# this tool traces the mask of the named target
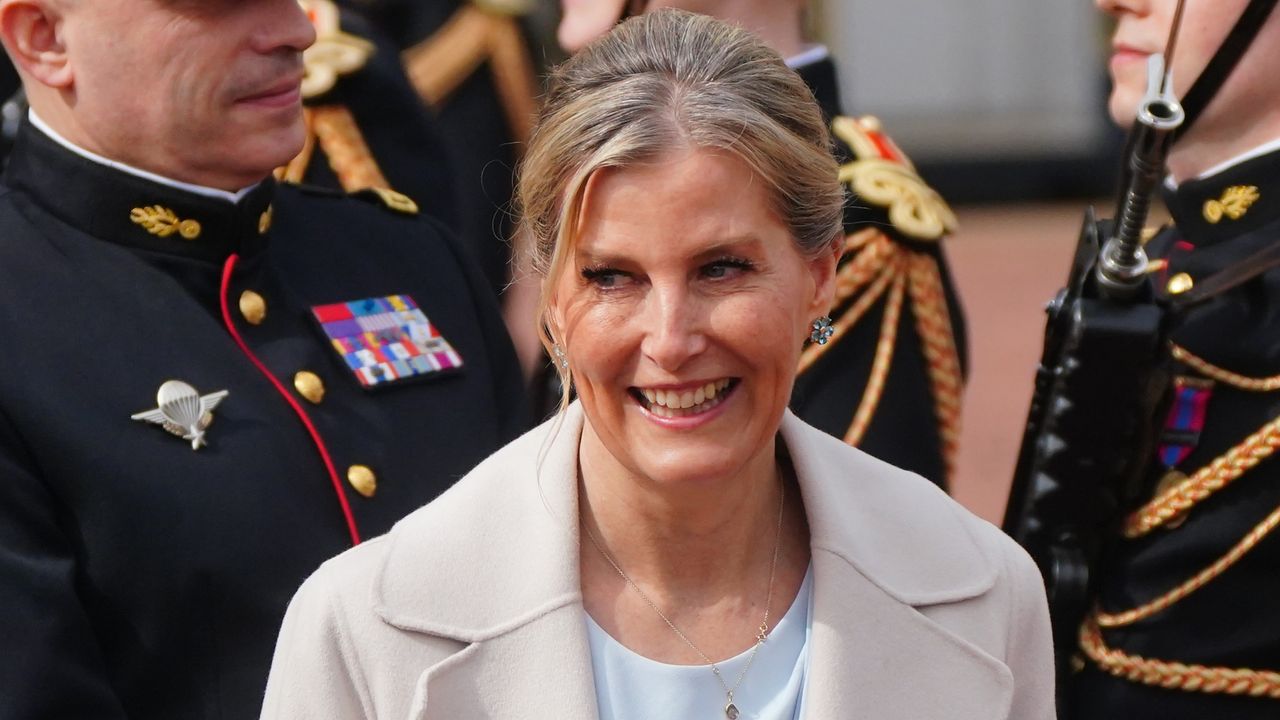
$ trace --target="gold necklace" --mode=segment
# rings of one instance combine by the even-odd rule
[[[684,643],[688,645],[711,669],[726,695],[725,716],[730,720],[737,720],[740,714],[733,698],[754,661],[760,647],[767,640],[770,630],[769,621],[779,550],[785,500],[785,487],[780,484],[780,500],[764,617],[756,635],[756,641],[751,650],[747,662],[738,675],[732,687],[727,684],[718,666],[701,650],[660,610],[655,602],[627,575],[613,558],[604,548],[584,519],[583,526],[591,543],[620,576],[649,606]]]

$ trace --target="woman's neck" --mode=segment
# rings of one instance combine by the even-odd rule
[[[581,510],[584,530],[593,534],[604,550],[633,581],[692,601],[694,596],[740,592],[743,579],[758,575],[766,555],[771,555],[776,536],[783,485],[772,445],[725,477],[686,479],[647,478],[633,473],[615,459],[588,426],[584,428],[580,457],[582,487]],[[790,500],[799,509],[799,497]],[[588,538],[584,538],[584,551],[589,548]]]

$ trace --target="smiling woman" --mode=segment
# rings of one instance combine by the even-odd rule
[[[925,479],[888,466],[801,422],[786,409],[804,343],[823,340],[821,320],[833,301],[843,200],[823,118],[802,80],[756,37],[706,16],[662,10],[629,20],[557,69],[522,169],[519,194],[532,265],[544,278],[540,326],[557,368],[581,399],[565,403],[559,416],[491,457],[444,496],[400,524],[392,533],[326,564],[298,593],[279,641],[264,717],[456,717],[1044,718],[1052,716],[1052,660],[1041,580],[1027,556],[1000,532],[969,515]]]

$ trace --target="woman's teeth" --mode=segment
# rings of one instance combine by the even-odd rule
[[[693,390],[663,390],[645,389],[640,391],[647,402],[647,409],[655,415],[668,418],[692,415],[707,411],[720,403],[723,398],[722,393],[729,385],[731,381],[727,378],[705,384]]]

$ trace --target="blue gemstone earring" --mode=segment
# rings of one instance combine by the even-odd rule
[[[834,329],[832,325],[832,319],[828,316],[823,316],[814,320],[811,325],[811,329],[810,340],[817,345],[825,345],[834,333]]]

